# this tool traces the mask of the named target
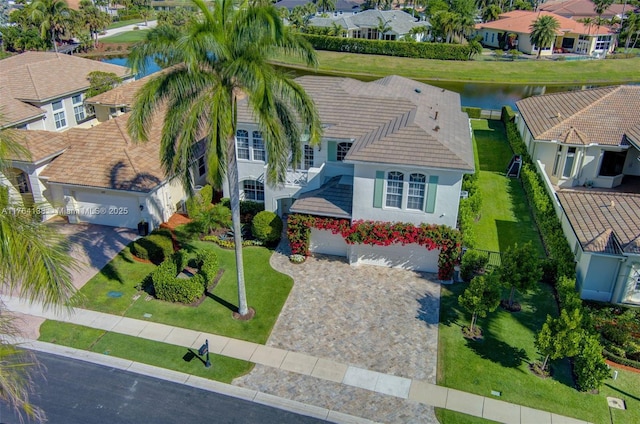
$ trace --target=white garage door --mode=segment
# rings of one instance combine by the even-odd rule
[[[137,225],[141,218],[138,202],[136,197],[114,195],[90,192],[76,191],[75,195],[77,215],[80,222],[84,222],[103,225],[131,228],[137,228]]]
[[[419,271],[435,273],[438,271],[438,258],[440,250],[436,249],[430,251],[420,245],[412,244],[403,246],[399,244],[395,244],[388,246],[373,246],[361,244],[351,246],[351,261],[361,264],[384,266]]]
[[[332,234],[332,232],[328,230],[320,230],[313,228],[311,230],[310,251],[316,253],[346,257],[347,255],[347,244],[340,234]]]

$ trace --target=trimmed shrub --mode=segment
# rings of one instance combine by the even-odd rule
[[[141,259],[148,260],[156,264],[160,264],[161,263],[174,252],[172,235],[170,231],[166,229],[156,229],[150,234],[133,242],[130,247],[131,253]]]
[[[212,201],[213,191],[211,185],[205,185],[200,191],[187,199],[186,204],[187,213],[190,218],[196,219],[201,212],[210,206]]]
[[[205,274],[201,272],[189,278],[177,278],[178,273],[182,271],[185,261],[185,254],[182,250],[172,255],[163,262],[156,268],[151,275],[151,279],[154,287],[156,297],[161,300],[172,302],[191,303],[203,296],[205,288]]]
[[[450,60],[458,60],[465,61],[469,60],[470,53],[470,49],[469,45],[452,44],[443,43],[411,42],[405,42],[336,37],[323,35],[305,34],[299,34],[304,38],[317,50],[324,50],[365,54],[373,54],[391,56],[431,59]]]
[[[264,203],[253,201],[248,200],[240,201],[240,207],[241,223],[248,223],[252,222],[254,216],[260,212],[265,210]],[[230,199],[228,198],[221,199],[221,204],[225,206],[230,209]]]
[[[480,119],[481,117],[481,110],[483,109],[476,107],[462,107],[462,111],[467,113],[470,119]]]
[[[200,250],[196,255],[196,264],[199,269],[199,273],[203,275],[204,281],[206,287],[215,278],[219,268],[217,255],[211,250]]]
[[[252,234],[255,238],[267,244],[275,244],[280,240],[283,228],[283,224],[281,218],[273,212],[269,211],[260,211],[253,219],[251,228]]]
[[[465,281],[470,281],[478,273],[485,269],[486,265],[488,264],[489,258],[487,253],[473,250],[467,250],[463,256],[461,262],[460,268],[461,278]]]

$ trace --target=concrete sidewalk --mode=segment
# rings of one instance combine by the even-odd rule
[[[28,303],[20,298],[5,296],[2,299],[8,310],[42,318],[71,323],[170,344],[196,349],[208,338],[211,352],[291,372],[362,389],[406,400],[451,410],[504,423],[525,424],[587,424],[583,421],[490,398],[443,387],[415,379],[410,379],[382,373],[323,358],[266,346],[241,340],[161,324],[82,309],[76,309],[71,313],[59,313],[43,310],[40,305]],[[334,415],[335,422],[350,422],[345,414],[346,421],[339,420]],[[114,359],[101,354],[107,363]]]

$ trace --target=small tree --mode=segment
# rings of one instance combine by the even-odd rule
[[[86,97],[89,98],[108,91],[121,83],[121,79],[114,73],[110,72],[97,71],[93,71],[88,74],[87,78],[89,81],[90,86],[86,93]]]
[[[482,276],[476,276],[471,281],[468,287],[458,299],[460,305],[473,315],[470,323],[469,332],[473,335],[478,316],[483,318],[487,316],[487,313],[495,311],[499,305],[501,292],[500,287],[493,279]]]
[[[508,301],[508,308],[512,311],[514,296],[516,290],[525,293],[531,289],[542,277],[542,268],[538,259],[538,255],[531,242],[528,242],[520,246],[516,244],[506,250],[501,259],[502,263],[499,270],[499,274],[503,284],[511,289]]]
[[[577,379],[577,383],[580,390],[584,391],[597,390],[605,379],[609,377],[610,373],[602,354],[602,348],[597,335],[590,335],[582,338],[579,348],[579,353],[576,357],[574,362]]]
[[[570,313],[563,309],[559,317],[554,318],[547,314],[547,320],[538,334],[534,342],[535,346],[544,358],[541,367],[542,371],[546,371],[549,359],[555,360],[562,358],[575,356],[578,353],[584,333],[581,326],[582,320],[582,316],[579,309],[575,309]]]

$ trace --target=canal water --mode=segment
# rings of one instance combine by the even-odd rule
[[[517,101],[531,96],[551,93],[585,89],[594,87],[597,85],[532,85],[484,83],[475,83],[430,81],[429,84],[452,91],[459,93],[461,97],[461,102],[462,106],[473,107],[479,107],[485,109],[500,109],[505,105],[509,105],[515,109]],[[152,59],[151,59],[149,59],[146,73],[137,75],[137,79],[161,69]],[[105,62],[123,66],[127,66],[127,57],[122,58],[108,58],[102,60]],[[309,74],[307,72],[295,70],[290,70],[292,74],[297,75]]]

